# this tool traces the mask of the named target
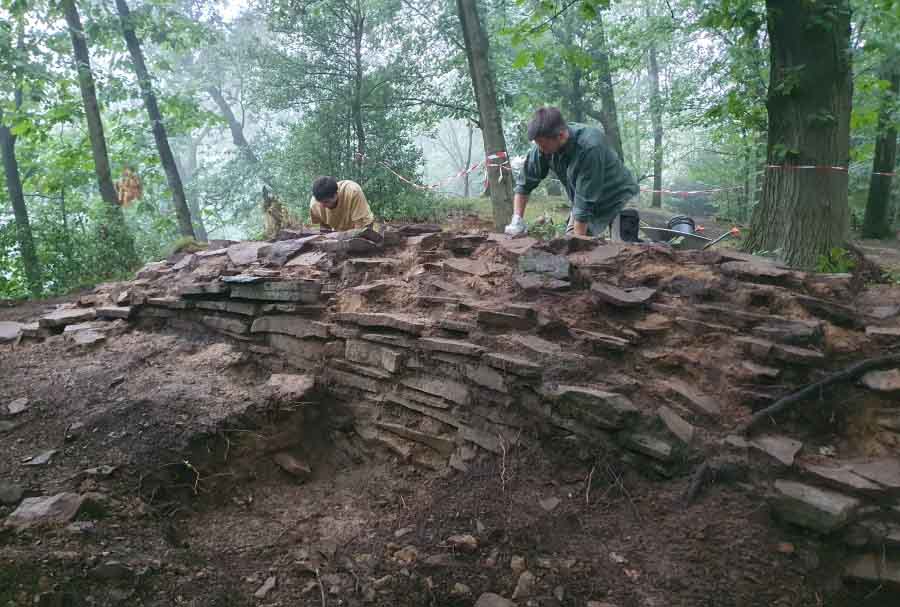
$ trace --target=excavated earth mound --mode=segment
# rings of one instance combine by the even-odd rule
[[[845,275],[803,274],[760,258],[729,251],[681,252],[659,245],[622,245],[582,239],[537,240],[413,226],[332,234],[282,233],[275,242],[212,242],[208,249],[145,266],[132,281],[105,285],[62,305],[5,310],[0,334],[0,605],[358,605],[597,606],[897,605],[900,597],[900,364],[884,364],[823,387],[792,407],[747,426],[754,412],[859,361],[895,354],[900,343],[900,289]]]

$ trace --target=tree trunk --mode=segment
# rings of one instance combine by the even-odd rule
[[[488,40],[480,21],[475,0],[457,0],[458,15],[463,33],[468,64],[478,107],[483,136],[485,154],[488,159],[488,173],[495,226],[499,232],[512,218],[512,186],[513,176],[510,169],[502,123],[497,103],[495,83],[490,69]],[[503,158],[489,158],[502,152]]]
[[[186,184],[190,185],[194,180],[197,172],[198,162],[198,154],[197,154],[199,142],[204,138],[206,131],[206,129],[196,140],[190,136],[185,137],[187,147],[187,156],[181,164],[181,168],[180,172],[183,177]],[[208,242],[208,234],[202,216],[202,212],[196,192],[191,193],[190,188],[186,193],[188,206],[190,211],[197,239],[202,242]]]
[[[85,112],[95,169],[101,196],[105,204],[106,226],[101,232],[101,238],[107,241],[114,251],[123,256],[121,264],[130,268],[138,262],[133,240],[128,231],[112,178],[103,126],[96,94],[88,47],[78,11],[74,0],[60,0],[72,40],[74,60],[77,71]]]
[[[253,164],[259,164],[259,159],[250,146],[243,133],[243,126],[237,119],[219,87],[211,86],[206,89],[206,91],[214,101],[228,124],[234,145],[244,154],[246,160]]]
[[[362,46],[365,19],[358,0],[353,22],[354,34],[354,65],[355,69],[353,86],[352,107],[353,116],[357,147],[355,157],[355,163],[358,180],[362,174],[362,166],[365,159],[366,147],[366,137],[364,127],[362,111],[362,91],[363,79]]]
[[[34,244],[15,151],[15,137],[8,126],[0,123],[0,148],[8,192],[13,209],[16,225],[16,238],[22,260],[29,291],[32,297],[39,297],[42,291],[42,281],[40,268]],[[0,113],[0,120],[2,120],[2,113]]]
[[[598,41],[597,68],[599,72],[599,94],[601,102],[601,110],[599,118],[610,144],[623,162],[625,161],[621,134],[609,60],[608,45],[601,14],[597,15]]]
[[[470,196],[470,181],[471,173],[469,172],[472,162],[472,156],[473,138],[474,128],[472,124],[468,122],[467,127],[468,142],[467,143],[467,156],[465,168],[464,183],[464,197],[467,198]]]
[[[34,243],[15,150],[16,136],[12,134],[11,128],[3,123],[3,113],[0,109],[0,158],[3,163],[8,192],[12,207],[16,224],[16,238],[22,260],[29,293],[34,298],[39,297],[43,289],[41,270]],[[14,95],[14,108],[19,111],[23,103],[22,70],[16,69],[14,73],[16,84]],[[17,41],[16,50],[22,58],[26,54],[24,35],[24,17],[20,14],[17,19]]]
[[[849,0],[824,0],[814,3],[791,0],[766,0],[771,66],[767,105],[769,120],[766,175],[761,201],[754,211],[746,247],[752,251],[777,251],[787,264],[808,268],[815,266],[818,257],[844,244],[848,233],[848,189],[849,133],[852,91],[851,61],[849,52],[850,26]]]
[[[181,178],[170,145],[157,100],[152,88],[152,82],[144,60],[143,53],[131,19],[129,8],[125,0],[115,0],[122,27],[124,38],[129,51],[147,112],[161,163],[165,172],[169,188],[172,192],[173,201],[180,232],[183,237],[196,238],[192,224]]]
[[[900,68],[892,56],[883,70],[882,78],[890,82],[888,95],[883,99],[879,115],[878,127],[871,179],[862,232],[863,238],[886,238],[892,235],[892,227],[889,214],[892,174],[895,170],[897,153],[897,130],[892,115],[892,109],[895,105],[900,87]]]
[[[659,70],[656,44],[651,42],[649,49],[649,72],[651,87],[651,94],[650,105],[654,144],[653,155],[653,167],[654,175],[652,199],[652,207],[661,209],[662,193],[662,176],[663,154],[662,145],[663,141],[662,108],[659,83]]]

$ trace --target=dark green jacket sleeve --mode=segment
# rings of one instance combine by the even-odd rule
[[[572,212],[575,220],[581,222],[588,222],[595,215],[603,200],[604,188],[606,181],[606,164],[602,147],[590,148],[578,161],[580,166],[575,167],[575,194],[572,208]]]
[[[527,156],[524,164],[516,179],[515,193],[520,194],[529,195],[540,183],[547,176],[549,169],[549,162],[541,153],[537,146],[533,146]]]

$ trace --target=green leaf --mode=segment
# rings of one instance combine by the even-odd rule
[[[533,63],[537,69],[544,69],[546,58],[546,51],[538,50],[534,52],[532,57]]]
[[[528,65],[531,60],[531,51],[527,50],[520,50],[517,54],[512,64],[513,68],[519,69],[523,68]]]

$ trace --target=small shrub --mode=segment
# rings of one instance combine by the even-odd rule
[[[834,247],[825,254],[819,256],[816,265],[816,271],[823,273],[851,273],[856,266],[856,261],[852,256],[848,250],[838,247]]]

